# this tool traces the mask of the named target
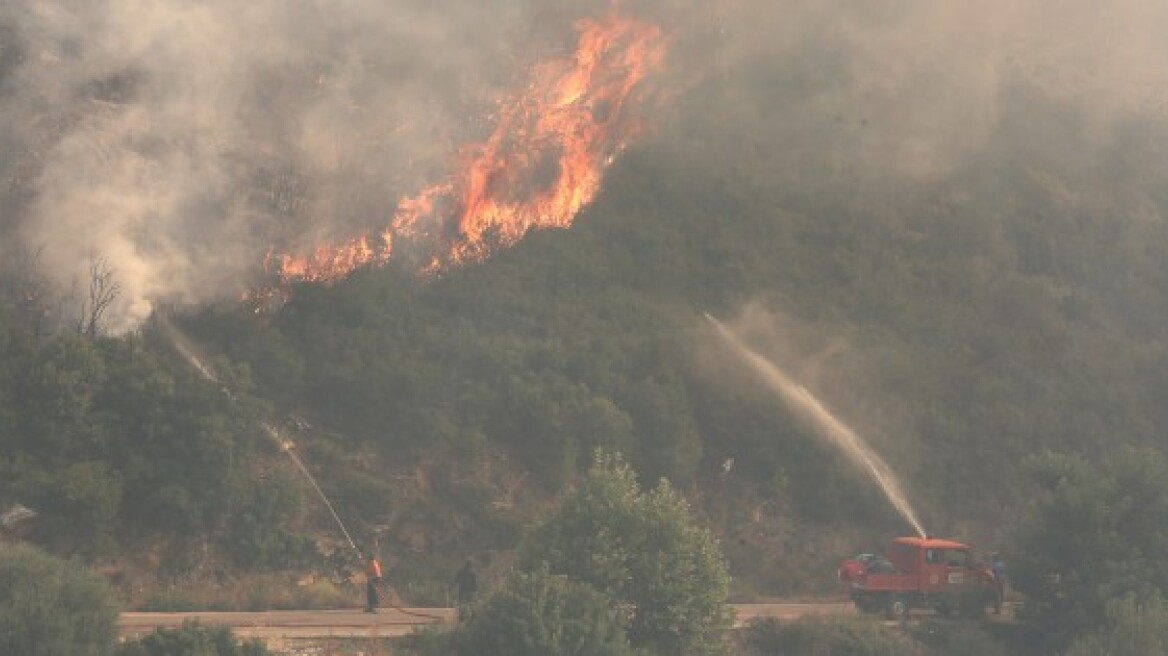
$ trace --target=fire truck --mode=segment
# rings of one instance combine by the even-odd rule
[[[844,560],[836,574],[858,609],[866,613],[884,613],[891,619],[904,619],[913,608],[932,608],[942,615],[957,613],[979,616],[998,596],[990,567],[975,560],[970,546],[957,541],[927,537],[898,537],[893,540],[886,558],[870,554],[863,554]]]

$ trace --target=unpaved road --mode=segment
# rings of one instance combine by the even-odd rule
[[[382,608],[375,614],[365,613],[358,609],[298,611],[229,612],[122,613],[119,622],[120,634],[126,637],[147,634],[161,627],[181,627],[184,622],[196,621],[205,626],[222,626],[230,628],[239,638],[292,639],[339,637],[381,638],[401,636],[423,626],[454,621],[456,612],[450,608],[408,608],[404,609]],[[740,624],[757,617],[774,617],[782,619],[792,619],[808,615],[855,615],[852,605],[837,601],[833,602],[806,603],[733,604]]]
[[[365,613],[358,609],[295,611],[231,612],[122,613],[119,620],[120,635],[127,637],[146,634],[163,627],[179,627],[189,621],[196,621],[205,626],[221,626],[230,628],[237,637],[269,639],[278,638],[296,639],[338,637],[382,638],[405,635],[423,626],[454,621],[455,611],[449,608],[382,609],[374,614]]]
[[[382,608],[375,614],[367,614],[358,609],[296,611],[232,612],[122,613],[119,622],[122,637],[131,637],[149,633],[160,627],[179,627],[188,621],[196,621],[205,626],[229,627],[238,638],[258,638],[269,643],[275,641],[338,638],[389,638],[402,636],[427,625],[453,623],[456,617],[454,608]],[[797,603],[732,604],[739,626],[754,618],[769,617],[788,620],[811,615],[853,616],[858,613],[850,602],[828,601]],[[1007,604],[1003,619],[1011,618],[1014,604]]]

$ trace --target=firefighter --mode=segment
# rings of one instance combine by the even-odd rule
[[[455,576],[455,584],[457,592],[458,602],[461,606],[470,603],[473,599],[478,589],[477,578],[471,561],[468,559]]]
[[[382,575],[380,564],[375,554],[371,554],[366,565],[366,571],[367,595],[365,613],[376,613],[380,602],[377,585],[381,581]]]

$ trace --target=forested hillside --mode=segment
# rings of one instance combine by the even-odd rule
[[[879,547],[892,535],[912,532],[868,480],[788,410],[718,340],[703,312],[725,321],[871,442],[901,479],[927,530],[987,546],[1004,544],[1036,482],[1023,463],[1048,451],[1095,461],[1127,445],[1168,449],[1168,122],[1161,104],[1102,97],[1093,85],[1067,90],[1034,73],[1027,60],[1001,69],[985,97],[919,59],[899,78],[900,62],[864,59],[874,49],[811,19],[795,37],[777,12],[761,14],[777,38],[728,9],[709,25],[674,38],[675,57],[657,84],[671,90],[639,138],[616,156],[595,199],[563,230],[537,231],[477,262],[427,275],[394,260],[328,284],[296,283],[285,302],[262,305],[232,300],[163,303],[137,328],[117,335],[99,329],[85,287],[70,301],[83,320],[61,322],[62,304],[40,294],[37,250],[9,257],[0,309],[0,511],[17,502],[36,511],[19,535],[59,553],[155,570],[159,581],[224,578],[228,572],[327,570],[346,554],[345,538],[296,469],[264,433],[265,421],[284,431],[363,548],[378,539],[422,601],[436,601],[461,558],[485,554],[502,570],[526,525],[586,471],[596,449],[622,453],[647,487],[666,477],[723,540],[739,594],[770,596],[824,592],[845,549]],[[5,234],[12,235],[35,204],[33,145],[0,154]],[[217,380],[204,378],[174,349],[168,321],[191,340]],[[853,7],[840,19],[864,35],[900,22]],[[96,253],[92,282],[117,282],[115,253]],[[0,44],[0,83],[23,59],[17,47]],[[353,205],[383,207],[373,183]]]

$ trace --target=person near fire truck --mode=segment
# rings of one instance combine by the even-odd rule
[[[1003,558],[1000,552],[996,551],[991,554],[991,562],[990,567],[994,582],[996,593],[994,607],[995,614],[1000,614],[1004,600],[1006,579],[1006,566]]]

